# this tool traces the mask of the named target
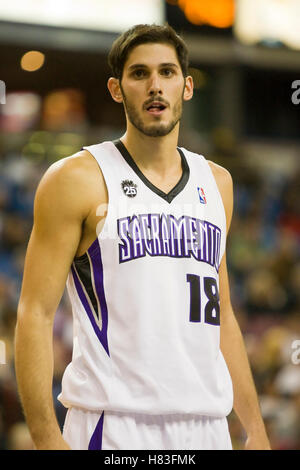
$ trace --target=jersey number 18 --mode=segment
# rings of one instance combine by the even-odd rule
[[[216,279],[211,277],[204,277],[203,280],[204,291],[208,300],[204,308],[204,322],[208,324],[215,325],[220,325],[220,314],[219,295],[217,283]],[[190,322],[201,322],[201,289],[200,284],[201,280],[200,276],[192,274],[187,274],[187,281],[190,285]]]

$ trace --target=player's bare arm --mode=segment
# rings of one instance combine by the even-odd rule
[[[219,274],[219,280],[221,319],[221,349],[232,379],[234,398],[234,409],[247,433],[248,438],[246,444],[246,449],[269,449],[270,445],[265,430],[264,424],[261,415],[257,395],[250,368],[248,359],[241,332],[233,311],[230,298],[230,292],[225,251],[220,267]],[[220,166],[210,162],[210,166],[214,175],[222,197],[226,215],[227,225],[227,232],[229,231],[233,210],[233,183],[230,173],[225,169]]]
[[[52,332],[54,316],[64,291],[67,276],[73,259],[96,235],[85,223],[93,216],[94,201],[101,202],[101,197],[105,198],[105,193],[101,183],[101,173],[95,170],[96,161],[85,151],[61,160],[50,167],[43,176],[37,189],[34,206],[34,223],[26,255],[21,295],[19,300],[16,333],[16,371],[20,395],[31,434],[36,447],[40,449],[65,449],[69,448],[63,439],[55,415],[52,396],[53,360]],[[97,185],[94,184],[93,178],[97,180]]]

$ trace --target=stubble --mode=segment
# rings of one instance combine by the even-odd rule
[[[146,124],[134,106],[130,103],[125,94],[121,85],[120,87],[122,92],[123,98],[123,102],[126,114],[128,119],[133,126],[142,133],[147,136],[152,137],[163,137],[169,134],[175,127],[180,120],[182,115],[183,105],[184,86],[181,96],[175,104],[173,108],[172,117],[170,121],[165,124],[158,121],[151,124]],[[156,97],[153,97],[153,101],[155,101]]]

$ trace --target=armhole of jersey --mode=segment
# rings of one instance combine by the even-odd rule
[[[223,220],[225,233],[224,242],[223,241],[224,250],[222,256],[221,261],[224,255],[226,249],[227,231],[227,222],[226,213],[224,205],[222,196],[212,170],[207,159],[202,155],[200,154],[194,154],[199,160],[199,156],[200,157],[203,164],[204,168],[206,168],[206,172],[208,177],[211,181],[213,186],[214,186],[217,197],[219,200],[218,209]],[[193,152],[188,152],[191,153]]]
[[[221,263],[223,258],[226,251],[227,237],[227,220],[225,208],[222,195],[220,191],[214,175],[212,170],[208,161],[203,157],[206,165],[207,167],[208,172],[210,175],[216,190],[216,194],[218,195],[219,201],[219,205],[218,205],[221,215],[223,219],[225,233],[224,240],[223,244],[224,250],[220,259],[220,263]]]
[[[108,176],[109,171],[106,167],[106,164],[101,161],[101,158],[99,148],[98,148],[93,151],[93,146],[89,146],[81,148],[87,151],[93,156],[97,163],[99,167],[103,177],[106,187],[108,198],[107,205],[103,209],[104,211],[106,207],[106,216],[105,221],[99,234],[97,228],[100,221],[97,225],[96,230],[97,239],[100,241],[103,237],[109,223],[111,212],[111,201],[113,200],[112,193],[112,189],[109,183],[108,184],[109,178],[109,174]],[[101,214],[97,214],[99,209],[100,205],[97,207],[97,211],[96,216]],[[96,239],[95,240],[91,246],[95,243]]]
[[[221,211],[225,222],[226,232],[227,234],[227,221],[225,208],[222,195],[219,189],[219,187],[216,181],[215,177],[208,161],[205,158],[205,162],[207,166],[209,172],[213,181],[213,183],[215,187],[220,201]]]

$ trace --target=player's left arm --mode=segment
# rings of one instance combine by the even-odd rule
[[[241,331],[237,321],[235,317],[231,303],[226,258],[226,251],[220,264],[219,275],[220,311],[221,315],[220,336],[220,344],[221,350],[228,367],[232,379],[234,398],[233,408],[240,420],[247,434],[247,440],[245,446],[245,450],[265,450],[270,449],[270,444],[266,432],[259,405],[258,398]],[[233,209],[233,185],[230,173],[225,169],[211,162],[209,162],[223,200],[226,215],[227,227],[227,234],[231,223]]]

